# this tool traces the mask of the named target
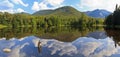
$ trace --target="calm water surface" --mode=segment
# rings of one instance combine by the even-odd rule
[[[0,57],[120,57],[120,30],[109,30],[102,28],[95,27],[89,28],[78,28],[64,27],[59,27],[57,28],[54,27],[50,28],[8,28],[0,29]],[[8,49],[12,51],[9,52],[5,52],[4,49]]]

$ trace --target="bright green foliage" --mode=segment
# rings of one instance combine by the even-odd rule
[[[105,19],[101,19],[89,17],[84,14],[85,13],[80,12],[73,8],[68,6],[64,6],[66,7],[57,8],[59,9],[49,11],[45,11],[45,13],[43,12],[39,12],[39,10],[36,14],[32,15],[25,13],[21,13],[11,14],[6,12],[4,13],[0,13],[0,24],[5,25],[11,27],[43,27],[58,26],[72,26],[76,27],[87,26],[91,26],[104,25],[102,24],[104,20]],[[43,15],[39,15],[39,13],[43,13]]]
[[[7,13],[4,13],[0,14],[0,24],[6,25],[12,27],[27,27],[31,26],[36,27],[51,26],[77,26],[75,27],[84,26],[91,26],[101,24],[103,23],[103,19],[97,19],[89,17],[84,14],[80,15],[83,17],[69,16],[34,16],[23,14],[13,14]]]

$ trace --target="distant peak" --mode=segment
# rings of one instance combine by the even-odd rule
[[[71,6],[64,6],[56,9],[64,8],[68,8],[66,9],[72,8],[73,10],[73,7]]]
[[[94,9],[98,11],[101,9]]]
[[[108,10],[102,9],[96,9],[93,11],[106,11]]]
[[[74,8],[71,6],[62,6],[68,8]]]
[[[85,12],[88,16],[89,16],[97,18],[104,18],[110,14],[112,13],[108,11],[103,9],[96,9],[92,11],[87,12],[89,11]]]
[[[95,11],[106,11],[102,9],[94,9],[96,10],[92,10]]]

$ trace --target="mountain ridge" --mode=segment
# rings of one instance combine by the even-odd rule
[[[65,16],[72,16],[70,15],[75,16],[81,16],[81,14],[85,14],[81,12],[74,8],[70,6],[63,6],[65,7],[61,7],[53,10],[41,10],[34,13],[31,15],[42,15],[40,16],[45,15],[52,15]]]
[[[46,16],[46,15],[49,16],[54,16],[52,15],[59,16],[81,16],[83,14],[93,18],[104,18],[111,14],[112,13],[108,11],[103,9],[96,9],[92,11],[81,12],[74,8],[75,7],[67,6],[62,6],[64,7],[60,7],[56,9],[52,10],[41,10],[36,12],[31,15],[33,15]]]
[[[104,18],[111,14],[112,13],[108,11],[103,9],[96,9],[92,11],[83,12],[86,14],[91,17],[98,18]]]

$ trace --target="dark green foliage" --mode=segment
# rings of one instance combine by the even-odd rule
[[[54,11],[52,10],[43,10],[33,13],[33,15],[48,15],[52,13]]]
[[[115,13],[113,13],[107,17],[104,23],[105,23],[107,27],[119,27],[120,25],[120,5],[119,8],[116,4],[116,8],[114,12]]]

